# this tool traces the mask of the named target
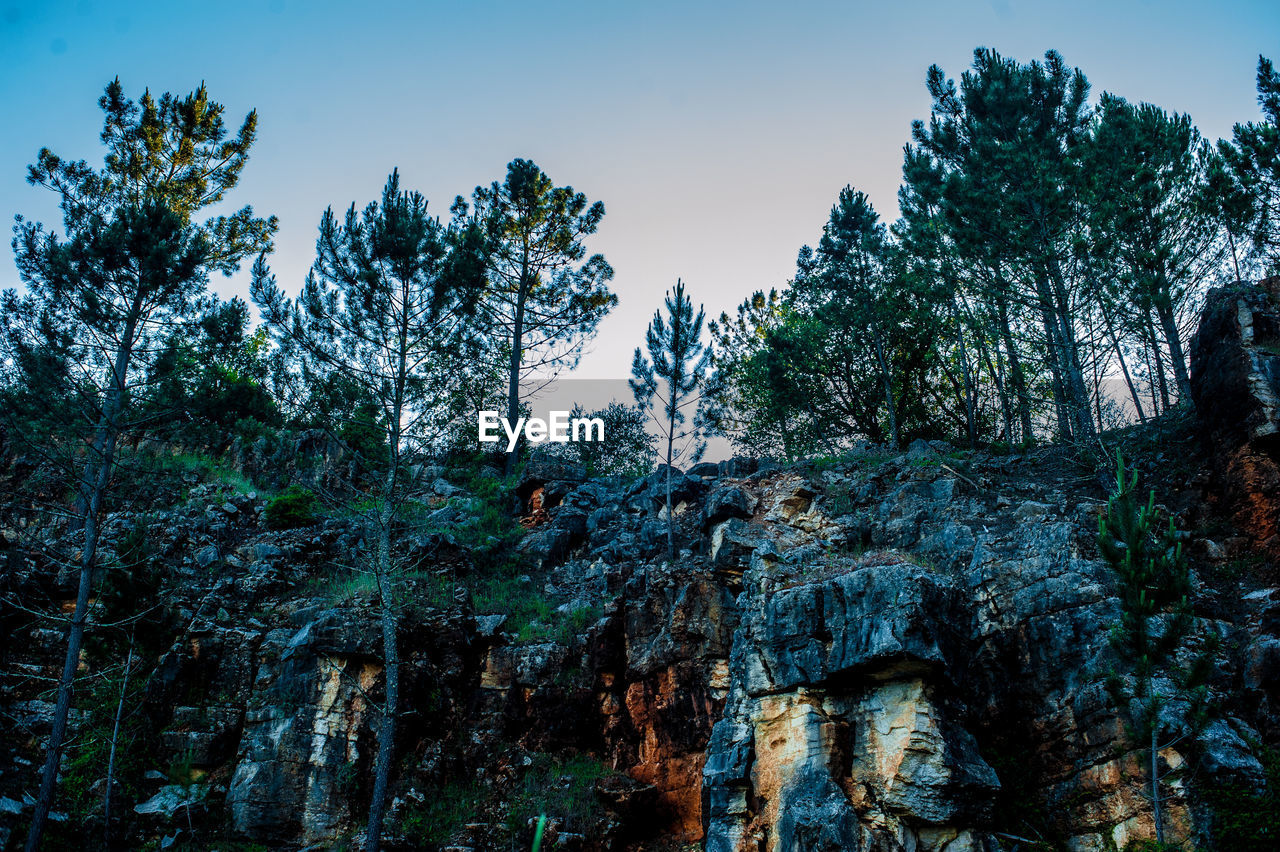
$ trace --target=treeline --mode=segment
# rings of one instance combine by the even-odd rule
[[[928,120],[915,121],[904,154],[899,220],[886,227],[861,191],[842,189],[815,248],[801,248],[795,277],[784,291],[758,292],[712,325],[716,357],[717,425],[741,447],[792,458],[836,449],[858,438],[898,446],[915,437],[955,439],[965,445],[1020,444],[1042,439],[1088,444],[1099,430],[1158,416],[1189,399],[1187,342],[1199,303],[1208,285],[1273,273],[1280,267],[1280,79],[1269,60],[1259,59],[1257,85],[1264,121],[1237,125],[1232,139],[1209,144],[1187,117],[1106,93],[1091,104],[1086,76],[1051,51],[1042,62],[1021,63],[982,48],[957,84],[934,65],[926,77],[933,104]]]

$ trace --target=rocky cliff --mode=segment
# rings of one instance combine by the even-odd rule
[[[1211,468],[1218,484],[1217,493],[1241,530],[1274,559],[1280,556],[1280,278],[1268,278],[1256,286],[1240,285],[1216,289],[1209,294],[1191,350],[1193,390],[1201,431],[1211,454]]]
[[[431,514],[405,523],[398,541],[412,580],[400,623],[404,662],[398,762],[387,839],[390,848],[527,849],[532,816],[547,812],[555,848],[785,852],[800,850],[1111,850],[1153,835],[1143,758],[1105,686],[1117,663],[1107,635],[1120,618],[1114,577],[1093,544],[1106,494],[1094,469],[1054,449],[1001,456],[918,442],[902,454],[870,447],[789,468],[743,460],[697,466],[674,477],[678,555],[667,557],[662,472],[632,483],[587,480],[580,469],[533,464],[517,493],[538,509],[513,558],[486,559],[465,531],[479,499],[442,477],[420,498]],[[255,849],[346,848],[359,830],[370,784],[383,669],[372,595],[357,572],[365,548],[359,523],[337,515],[290,531],[266,528],[263,497],[223,484],[194,483],[172,507],[115,513],[107,520],[116,564],[141,540],[157,573],[149,638],[110,628],[105,594],[96,609],[100,640],[86,653],[54,844],[76,849],[103,843],[104,756],[113,734],[122,744],[113,796],[113,844],[119,848]],[[1196,719],[1174,702],[1161,720],[1174,744],[1160,753],[1170,834],[1206,848],[1231,849],[1241,816],[1212,791],[1230,790],[1238,810],[1275,808],[1273,749],[1280,740],[1280,598],[1254,528],[1212,467],[1221,438],[1204,455],[1188,431],[1165,425],[1120,436],[1159,492],[1193,559],[1196,621],[1188,651],[1215,646],[1207,715]],[[0,702],[8,730],[0,750],[0,842],[17,843],[49,717],[48,680],[59,664],[60,623],[72,582],[58,559],[75,548],[75,532],[55,525],[43,530],[14,520],[3,548],[5,603]],[[1240,359],[1238,324],[1200,337],[1196,357],[1233,376]],[[146,662],[121,682],[133,652]],[[1238,440],[1257,452],[1257,429]]]

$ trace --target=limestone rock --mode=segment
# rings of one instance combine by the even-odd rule
[[[1255,286],[1239,284],[1209,292],[1199,326],[1191,344],[1191,386],[1198,422],[1207,445],[1214,456],[1219,483],[1240,527],[1250,533],[1255,541],[1280,557],[1280,441],[1280,278],[1269,278]]]

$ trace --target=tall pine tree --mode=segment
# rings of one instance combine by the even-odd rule
[[[482,288],[484,268],[483,235],[473,223],[459,221],[447,226],[428,214],[426,199],[419,193],[401,190],[398,172],[391,173],[380,198],[358,213],[354,203],[341,221],[328,209],[321,220],[315,263],[296,302],[285,297],[261,258],[255,266],[252,293],[283,349],[300,361],[305,386],[340,378],[355,386],[359,398],[373,401],[381,439],[365,445],[385,457],[361,459],[365,467],[381,472],[370,496],[354,492],[352,506],[360,506],[373,546],[371,569],[378,593],[385,669],[385,692],[364,848],[368,852],[379,849],[399,716],[400,653],[397,632],[405,591],[393,548],[393,525],[414,481],[409,459],[440,438],[461,404],[452,393],[477,345],[471,319]]]
[[[193,221],[201,209],[221,202],[238,181],[256,135],[257,113],[250,112],[235,135],[227,135],[222,106],[210,100],[204,86],[183,98],[166,93],[156,100],[147,91],[136,104],[126,97],[118,79],[109,84],[99,102],[106,116],[101,137],[107,149],[104,167],[95,171],[84,161],[66,161],[44,148],[28,171],[28,180],[59,195],[64,231],[61,237],[38,224],[19,220],[13,245],[26,294],[4,293],[5,338],[25,353],[43,353],[43,363],[61,365],[63,386],[74,385],[74,400],[82,417],[83,452],[77,491],[84,540],[79,555],[79,585],[40,786],[25,849],[38,849],[55,792],[60,758],[99,557],[100,523],[107,504],[120,436],[133,425],[130,414],[138,396],[137,378],[167,331],[192,320],[210,271],[233,272],[243,257],[269,250],[277,220],[256,218],[250,207],[202,222]]]
[[[497,353],[506,357],[507,418],[510,423],[518,422],[523,379],[534,373],[546,378],[577,363],[583,343],[592,335],[601,319],[617,304],[617,297],[607,289],[614,272],[601,254],[586,257],[585,238],[596,232],[605,212],[602,202],[588,203],[586,196],[569,186],[557,187],[533,161],[518,158],[509,164],[505,180],[475,189],[473,197],[475,217],[486,225],[490,241],[488,287],[481,308]],[[514,472],[519,447],[507,454],[506,474]],[[454,206],[460,213],[466,207],[460,198]]]
[[[674,510],[672,503],[672,473],[675,462],[683,460],[697,461],[705,450],[701,420],[696,413],[690,425],[686,411],[701,404],[711,354],[701,341],[705,310],[700,306],[696,314],[682,281],[678,279],[676,287],[667,293],[664,303],[667,317],[657,310],[646,332],[646,355],[637,347],[633,356],[632,377],[629,383],[638,404],[649,410],[657,400],[657,414],[653,415],[665,444],[665,499],[669,557],[675,557]]]

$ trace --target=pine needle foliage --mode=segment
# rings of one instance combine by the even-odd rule
[[[1160,784],[1169,773],[1160,771],[1160,752],[1191,736],[1204,724],[1208,708],[1207,684],[1217,646],[1213,633],[1187,663],[1179,661],[1195,624],[1190,602],[1192,587],[1190,570],[1171,517],[1164,524],[1152,490],[1143,501],[1138,490],[1138,472],[1127,467],[1121,453],[1117,453],[1115,486],[1104,513],[1099,517],[1098,549],[1116,574],[1121,613],[1121,621],[1112,628],[1110,641],[1123,670],[1112,670],[1106,683],[1114,704],[1126,713],[1130,737],[1148,747],[1148,769],[1157,843],[1165,843]],[[1175,701],[1183,712],[1179,721],[1166,711]]]

